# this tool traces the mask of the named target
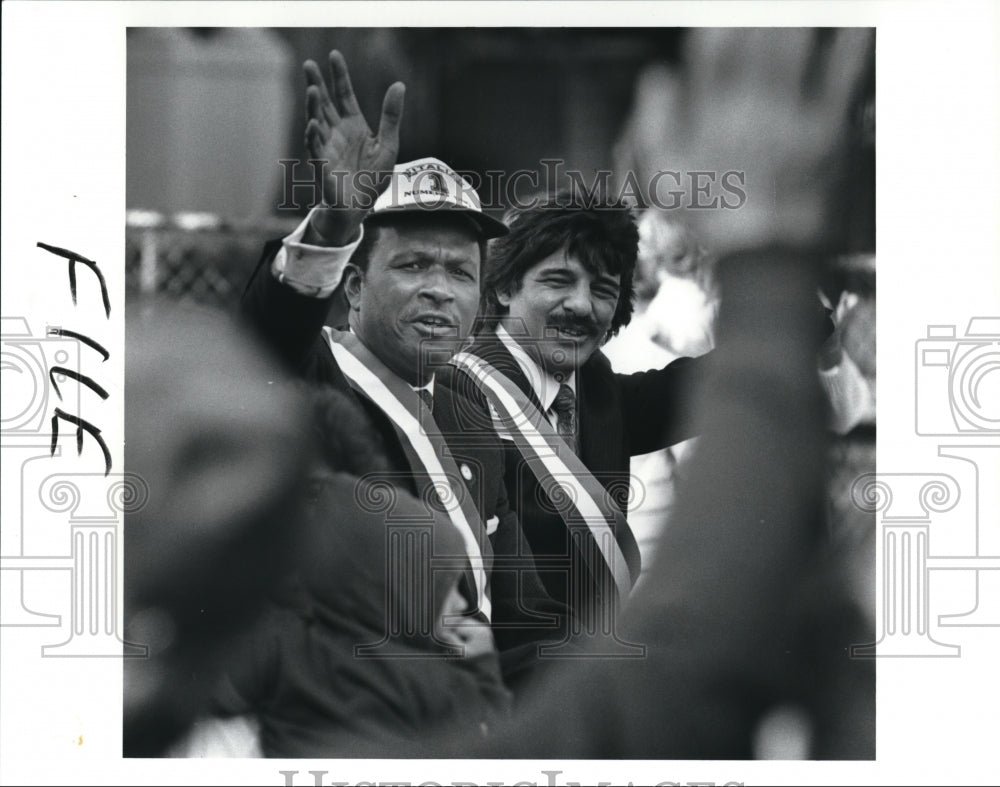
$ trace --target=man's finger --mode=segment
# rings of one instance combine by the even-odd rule
[[[334,125],[339,121],[339,117],[327,90],[326,83],[315,62],[310,60],[305,63],[304,70],[307,83],[307,100],[310,89],[315,91],[319,99],[318,106],[322,107],[323,112],[329,125]]]
[[[321,96],[327,100],[330,100],[329,94],[325,80],[319,67],[316,62],[310,59],[305,61],[303,68],[304,74],[308,85],[314,85],[319,89]]]
[[[353,90],[346,62],[339,50],[332,50],[329,55],[329,63],[334,93],[334,106],[341,115],[347,115],[360,114],[360,109]]]
[[[834,120],[845,120],[849,104],[860,85],[860,81],[870,63],[870,59],[874,51],[874,31],[869,28],[847,28],[837,30],[828,55],[826,72],[821,82],[820,98],[830,109]]]
[[[328,118],[327,113],[323,111],[318,90],[313,86],[309,86],[306,91],[306,99],[307,121],[311,121],[315,122],[321,126],[324,132],[327,132],[332,124]]]
[[[328,136],[317,121],[313,117],[307,124],[305,132],[306,149],[311,158],[316,159],[324,159],[324,149]]]
[[[384,97],[378,133],[380,144],[393,151],[398,153],[399,145],[399,132],[404,105],[405,87],[402,82],[396,82],[389,87]]]

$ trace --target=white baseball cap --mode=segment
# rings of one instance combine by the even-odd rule
[[[389,185],[376,199],[370,215],[375,216],[392,212],[437,211],[464,211],[478,227],[484,238],[491,238],[506,234],[508,230],[504,224],[484,213],[477,193],[470,183],[438,158],[429,157],[395,165]]]

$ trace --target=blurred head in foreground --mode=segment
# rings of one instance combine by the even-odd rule
[[[490,630],[485,623],[466,617],[467,603],[457,588],[466,560],[462,536],[449,519],[393,483],[398,479],[388,471],[378,435],[355,400],[331,388],[316,388],[309,395],[312,430],[321,448],[309,462],[295,516],[307,533],[307,547],[297,556],[293,573],[258,622],[245,650],[227,668],[228,685],[220,688],[216,712],[225,717],[254,717],[259,723],[259,752],[268,757],[329,757],[419,754],[421,742],[432,727],[476,735],[497,701],[502,708],[504,694]]]
[[[125,660],[124,672],[123,736],[125,756],[156,756],[203,710],[219,668],[231,645],[254,616],[276,577],[283,571],[299,536],[291,512],[307,452],[306,411],[294,390],[278,384],[279,376],[265,355],[240,334],[224,316],[200,310],[146,302],[127,316],[125,405],[125,467],[149,485],[149,503],[125,519],[125,635],[130,642],[148,647],[148,657]]]

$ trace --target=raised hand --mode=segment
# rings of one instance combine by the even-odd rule
[[[816,31],[802,28],[732,29],[712,28],[692,31],[686,43],[684,68],[677,89],[668,94],[671,106],[662,109],[662,143],[653,155],[652,170],[681,171],[683,185],[690,188],[689,174],[698,171],[745,172],[745,201],[737,207],[686,211],[686,215],[710,250],[716,253],[742,248],[772,244],[822,246],[836,243],[838,231],[837,189],[849,164],[846,156],[851,106],[874,51],[872,31],[861,28],[838,29],[821,48]],[[688,205],[698,195],[688,193]]]
[[[399,127],[402,116],[405,87],[401,82],[392,83],[385,95],[377,134],[372,132],[357,103],[346,63],[340,51],[332,50],[329,57],[332,97],[318,65],[310,59],[305,62],[307,121],[305,133],[306,149],[310,158],[324,164],[323,200],[327,209],[314,212],[306,242],[337,246],[345,245],[356,237],[360,224],[376,197],[387,185],[399,151]]]

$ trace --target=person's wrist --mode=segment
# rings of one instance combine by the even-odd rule
[[[312,212],[310,216],[308,237],[303,240],[315,242],[320,241],[320,245],[339,247],[347,246],[358,239],[365,212],[361,210],[326,206]]]
[[[782,248],[825,250],[830,246],[829,228],[824,220],[824,213],[818,200],[810,195],[797,200],[783,200],[780,206],[769,200],[749,201],[733,209],[720,208],[700,211],[688,210],[686,216],[704,247],[719,258],[761,249]]]

